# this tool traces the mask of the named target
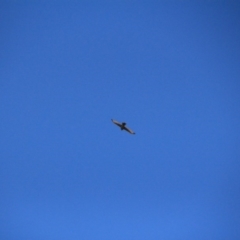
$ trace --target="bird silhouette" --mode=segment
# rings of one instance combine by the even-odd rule
[[[135,132],[130,129],[127,127],[126,128],[126,123],[125,122],[119,123],[118,121],[111,119],[114,124],[115,124],[119,127],[120,127],[121,130],[125,130],[131,134],[135,134]]]

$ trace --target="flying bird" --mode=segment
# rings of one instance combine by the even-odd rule
[[[125,130],[131,134],[135,134],[135,132],[130,129],[127,127],[126,128],[126,123],[125,122],[121,123],[118,122],[118,121],[111,119],[113,123],[120,127],[121,130]]]

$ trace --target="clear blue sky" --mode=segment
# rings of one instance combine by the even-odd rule
[[[240,57],[240,3],[236,1],[0,1],[0,174],[0,239],[5,240],[80,240],[131,240],[191,240],[240,239]],[[121,131],[111,122],[111,118],[126,122],[136,135]]]

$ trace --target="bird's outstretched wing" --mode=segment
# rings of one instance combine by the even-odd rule
[[[122,124],[118,122],[115,120],[111,119],[113,123],[120,127],[122,127]]]
[[[135,134],[135,132],[127,127],[125,126],[124,125],[124,130],[125,130],[132,134]]]

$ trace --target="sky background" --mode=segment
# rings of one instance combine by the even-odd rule
[[[240,58],[240,3],[236,1],[185,1],[1,1],[0,6],[0,220],[0,239],[5,240],[50,240],[54,239],[67,240],[131,240],[191,240],[240,239]],[[121,130],[111,122],[112,118],[125,123],[135,131],[136,136]]]

